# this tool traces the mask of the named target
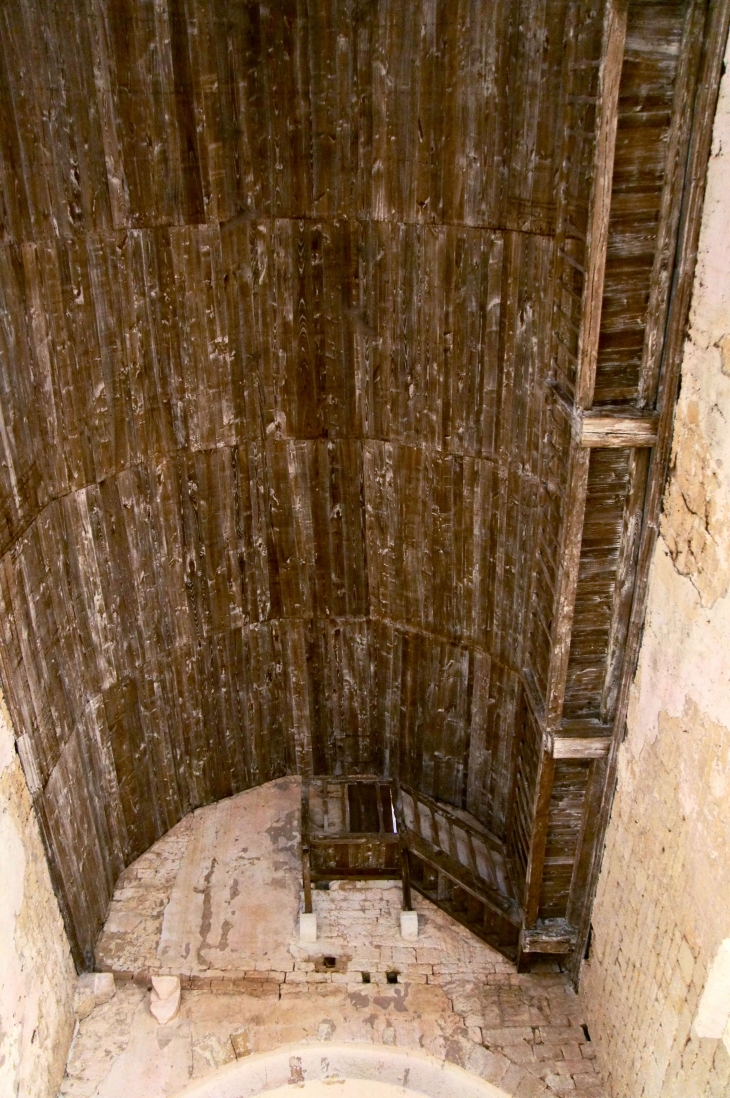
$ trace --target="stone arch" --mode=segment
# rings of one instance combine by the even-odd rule
[[[361,1082],[368,1083],[368,1093],[374,1093],[375,1098],[395,1098],[396,1094],[406,1098],[411,1095],[425,1095],[429,1098],[510,1098],[507,1092],[487,1081],[453,1064],[419,1051],[373,1045],[323,1044],[285,1046],[274,1051],[253,1055],[224,1066],[215,1072],[191,1083],[172,1098],[255,1098],[259,1095],[274,1095],[290,1086],[312,1090],[312,1098],[318,1097],[322,1084],[344,1083],[337,1093],[343,1098],[362,1098]]]

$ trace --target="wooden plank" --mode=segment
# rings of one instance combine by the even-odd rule
[[[548,731],[553,730],[561,721],[570,648],[573,613],[578,580],[583,525],[589,470],[589,451],[573,444],[571,449],[564,523],[561,536],[561,546],[559,555],[558,592],[556,597],[550,649],[551,653],[547,684],[545,707],[545,726]]]
[[[540,921],[535,927],[522,929],[520,937],[520,949],[522,953],[542,953],[563,955],[571,953],[575,946],[576,940],[576,930],[565,920],[558,919],[554,920]]]
[[[662,495],[671,449],[672,420],[682,357],[685,327],[695,267],[708,159],[724,49],[730,23],[730,3],[726,0],[715,0],[708,7],[704,28],[702,56],[692,110],[692,122],[677,250],[677,259],[669,306],[663,359],[657,442],[652,453],[636,572],[637,576],[614,720],[614,729],[585,892],[573,919],[578,930],[577,946],[570,965],[577,981],[590,925],[590,913],[596,887],[615,784],[619,746],[623,739],[630,688],[635,670],[646,603],[650,566],[657,537]]]
[[[551,755],[544,752],[540,760],[531,817],[531,830],[529,854],[526,871],[523,904],[524,914],[523,925],[527,927],[534,926],[538,913],[549,818],[550,802],[554,769],[554,761]]]
[[[628,447],[652,447],[657,441],[658,416],[652,414],[648,416],[613,415],[602,412],[583,413],[580,441],[583,447],[623,448]]]
[[[343,834],[327,833],[310,830],[309,837],[309,847],[347,846],[358,847],[356,846],[382,845],[386,846],[397,844],[399,840],[397,836],[382,834],[378,832],[366,833],[349,833]]]
[[[588,408],[592,404],[598,348],[611,200],[612,179],[618,116],[618,100],[626,30],[628,0],[610,0],[606,8],[606,21],[598,87],[598,119],[593,168],[593,183],[589,202],[590,218],[586,242],[586,273],[582,305],[583,317],[578,355],[579,363],[575,400],[577,408]]]
[[[516,925],[520,923],[521,915],[520,908],[516,902],[495,889],[490,888],[467,868],[429,843],[417,833],[409,830],[408,835],[408,848],[436,870],[456,883],[462,888]]]
[[[566,734],[564,726],[561,731],[553,734],[551,751],[553,759],[588,759],[601,758],[607,756],[610,748],[611,740],[610,734],[596,735],[582,735],[577,731]]]
[[[484,839],[489,845],[501,849],[503,843],[487,827],[465,810],[457,808],[444,802],[437,801],[429,796],[406,785],[400,786],[414,801],[423,803],[433,816],[437,813],[452,822],[463,827],[468,831],[473,831]]]
[[[677,244],[677,236],[684,186],[684,169],[690,137],[692,116],[686,107],[694,92],[701,52],[706,6],[703,0],[693,0],[686,5],[679,52],[679,69],[674,82],[674,98],[670,131],[667,136],[665,167],[654,259],[650,282],[650,296],[646,311],[646,322],[637,396],[639,407],[653,406],[657,395],[673,267]]]

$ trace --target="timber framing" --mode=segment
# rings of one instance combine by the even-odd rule
[[[701,199],[719,72],[728,26],[728,4],[688,4],[681,12],[673,107],[665,136],[667,151],[643,324],[643,348],[632,400],[604,400],[610,390],[602,375],[611,360],[601,347],[610,347],[612,297],[620,283],[624,176],[621,168],[631,134],[624,135],[626,111],[632,99],[634,6],[618,1],[605,6],[599,57],[584,57],[597,30],[576,20],[567,68],[578,67],[578,82],[596,59],[598,71],[593,137],[583,137],[592,152],[584,186],[590,188],[586,218],[576,229],[580,214],[580,172],[567,154],[559,208],[553,349],[547,420],[551,443],[560,438],[562,480],[555,484],[544,474],[546,494],[560,497],[555,532],[539,536],[535,576],[551,573],[546,558],[553,546],[555,583],[533,588],[533,648],[523,673],[523,732],[515,769],[510,846],[525,909],[517,965],[539,952],[567,953],[576,980],[584,950],[614,784],[618,749],[624,733],[629,688],[634,672],[651,555],[657,535],[661,488],[666,475],[681,349],[698,236]],[[582,638],[596,565],[609,559],[601,539],[614,541],[614,577],[609,630]],[[601,516],[600,479],[615,477],[623,463],[623,514],[613,531]],[[544,657],[539,658],[541,624],[544,632]],[[536,761],[529,768],[520,758],[529,753]],[[589,665],[598,665],[591,691]],[[632,197],[636,209],[639,189],[634,183]],[[553,518],[545,505],[542,520]],[[581,644],[590,662],[581,660]]]

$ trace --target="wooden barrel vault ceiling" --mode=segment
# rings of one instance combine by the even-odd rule
[[[643,611],[643,594],[659,512],[728,10],[723,0],[21,0],[0,7],[0,659],[2,682],[78,966],[89,965],[117,874],[190,809],[284,774],[379,774],[472,815],[501,845],[523,926],[522,948],[538,952],[559,925],[574,965],[582,955]]]

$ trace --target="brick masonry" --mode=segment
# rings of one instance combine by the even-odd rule
[[[301,905],[299,847],[299,780],[289,777],[197,811],[166,835],[122,874],[97,951],[97,967],[115,972],[117,994],[80,1023],[60,1093],[69,1098],[144,1098],[171,1095],[183,1085],[240,1056],[303,1041],[356,1041],[419,1049],[467,1068],[518,1098],[558,1095],[592,1098],[604,1094],[592,1043],[584,1032],[585,1012],[570,982],[554,963],[530,974],[516,974],[513,965],[419,896],[419,939],[408,943],[400,937],[401,886],[396,882],[334,882],[328,890],[313,891],[319,938],[313,943],[300,943],[296,926]],[[181,1015],[167,1027],[157,1027],[149,1012],[148,978],[155,973],[180,975],[183,988]]]

